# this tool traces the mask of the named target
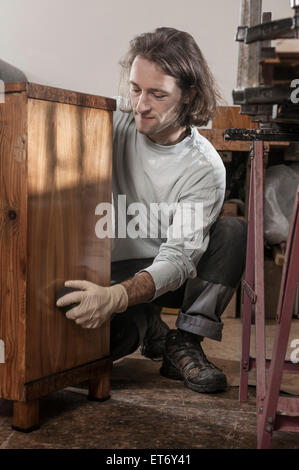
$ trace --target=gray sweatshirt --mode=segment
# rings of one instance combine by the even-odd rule
[[[200,134],[196,127],[192,127],[191,134],[175,145],[165,146],[157,144],[137,131],[132,113],[124,113],[118,110],[114,113],[113,161],[113,200],[115,217],[114,224],[115,237],[112,241],[112,261],[154,257],[153,264],[144,270],[150,273],[155,283],[156,293],[152,300],[168,291],[176,290],[189,278],[196,278],[196,267],[209,242],[209,229],[216,220],[221,210],[225,193],[225,168],[219,155],[209,141]]]

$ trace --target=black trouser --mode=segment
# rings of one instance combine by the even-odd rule
[[[154,311],[160,311],[161,307],[180,308],[176,323],[177,328],[202,336],[221,341],[223,324],[220,319],[222,314],[237,288],[244,270],[245,265],[247,224],[236,217],[227,217],[217,220],[210,230],[210,239],[208,247],[197,266],[197,278],[189,279],[176,291],[170,291],[156,299],[151,303],[140,304],[129,308],[123,314],[113,314],[111,321],[111,352],[113,359],[117,359],[133,352],[142,342],[147,329],[149,316]],[[112,263],[112,284],[117,283],[134,276],[136,272],[151,265],[153,258],[121,261]]]

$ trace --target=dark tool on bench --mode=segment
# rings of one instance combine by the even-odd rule
[[[262,41],[275,39],[280,38],[299,38],[299,0],[291,0],[291,6],[294,10],[294,16],[289,18],[280,19],[275,21],[269,21],[258,24],[253,26],[249,26],[245,25],[239,26],[236,37],[236,41],[243,42],[246,44],[249,44],[258,41]]]
[[[290,0],[290,5],[294,10],[295,16],[286,20],[271,21],[271,12],[262,13],[262,0],[241,0],[241,23],[236,38],[239,43],[239,56],[237,86],[233,91],[233,101],[235,105],[240,105],[240,114],[248,114],[252,121],[257,123],[259,128],[255,130],[251,129],[227,129],[224,136],[226,140],[253,140],[291,142],[298,142],[299,134],[299,104],[296,98],[296,84],[293,78],[299,76],[299,53],[294,51],[291,55],[281,54],[271,45],[271,39],[299,38],[299,0]],[[286,36],[286,23],[289,23],[289,32]]]

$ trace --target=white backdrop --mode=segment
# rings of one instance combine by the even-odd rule
[[[207,59],[227,103],[232,105],[231,92],[236,83],[238,46],[234,39],[239,21],[240,0],[91,0],[0,0],[1,14],[0,37],[0,58],[18,67],[26,74],[29,81],[37,83],[106,96],[114,96],[117,92],[119,67],[118,60],[125,53],[130,39],[137,34],[152,30],[159,26],[170,26],[187,31],[194,36]],[[263,11],[272,11],[274,19],[293,15],[288,0],[264,0]]]

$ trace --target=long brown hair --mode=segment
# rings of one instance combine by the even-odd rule
[[[206,125],[213,117],[216,111],[217,101],[221,97],[212,74],[202,53],[194,39],[189,33],[166,27],[161,27],[150,33],[145,33],[135,37],[130,43],[129,49],[124,58],[120,61],[121,69],[121,74],[119,86],[119,94],[122,99],[120,105],[122,111],[129,112],[132,110],[129,96],[129,75],[134,59],[138,56],[155,63],[167,74],[175,78],[177,85],[181,88],[183,97],[187,96],[193,88],[195,97],[186,104],[182,104],[179,112],[178,121],[181,126],[188,126],[192,125],[199,126]]]

